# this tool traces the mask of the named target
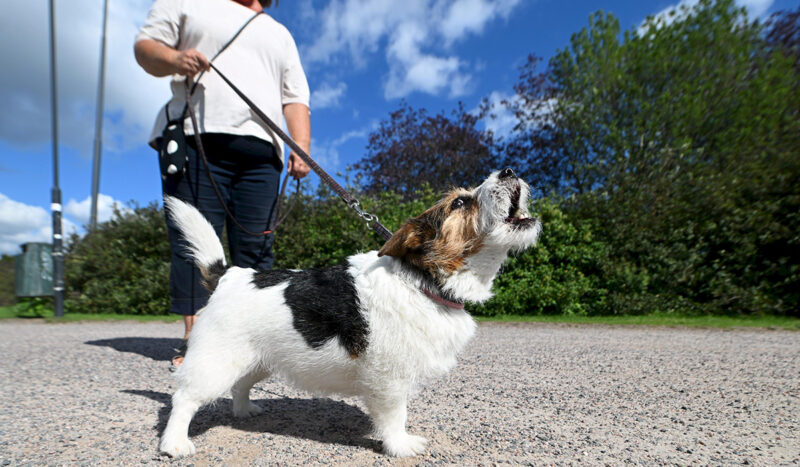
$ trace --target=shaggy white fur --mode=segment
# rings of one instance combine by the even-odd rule
[[[185,360],[176,373],[179,387],[172,399],[172,411],[160,444],[161,451],[171,456],[186,456],[196,451],[187,434],[190,421],[200,407],[231,391],[235,417],[259,415],[263,410],[248,399],[253,384],[274,374],[301,388],[319,394],[338,394],[363,398],[386,453],[393,456],[412,456],[424,452],[426,439],[406,433],[406,403],[417,386],[430,379],[440,377],[455,365],[457,356],[475,332],[476,324],[465,310],[449,307],[423,294],[423,288],[432,288],[429,276],[409,266],[403,257],[381,256],[375,251],[348,257],[347,272],[357,295],[358,310],[368,327],[365,350],[356,355],[349,353],[337,336],[317,347],[310,346],[295,326],[294,313],[284,294],[292,279],[265,288],[253,284],[254,270],[232,267],[221,276],[215,290],[191,332]],[[494,173],[479,187],[469,192],[477,204],[477,226],[469,225],[472,237],[463,241],[473,245],[455,273],[442,275],[430,270],[442,292],[458,300],[484,301],[491,296],[491,284],[510,250],[521,250],[534,244],[541,228],[538,221],[528,218],[527,205],[528,187],[508,169]],[[164,200],[170,215],[176,220],[201,271],[224,259],[222,247],[209,223],[193,207],[170,197]],[[449,217],[462,215],[456,208],[442,210]]]

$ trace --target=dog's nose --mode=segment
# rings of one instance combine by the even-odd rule
[[[502,178],[516,177],[515,173],[514,172],[511,168],[505,168],[500,172],[499,177],[499,178],[504,179]]]

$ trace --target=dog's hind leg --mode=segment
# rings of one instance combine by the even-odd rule
[[[172,457],[178,457],[187,456],[195,453],[195,447],[188,437],[188,427],[194,415],[203,404],[198,398],[190,396],[185,390],[180,389],[173,395],[172,402],[172,408],[168,422],[163,434],[159,447],[160,451],[167,454]]]
[[[231,390],[233,402],[233,415],[238,418],[242,418],[254,416],[263,413],[264,409],[249,400],[249,394],[253,385],[269,376],[269,373],[261,369],[256,369],[242,377],[234,384]]]
[[[188,437],[189,424],[199,408],[224,395],[243,374],[247,374],[252,366],[244,352],[220,352],[217,346],[204,346],[202,340],[190,342],[186,358],[176,374],[180,386],[173,396],[170,417],[161,439],[160,451],[174,457],[186,456],[195,453],[195,447]]]

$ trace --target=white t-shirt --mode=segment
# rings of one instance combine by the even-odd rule
[[[283,105],[294,103],[309,105],[309,88],[294,41],[287,29],[267,14],[261,14],[251,22],[229,47],[220,54],[213,62],[231,81],[277,124],[281,124]],[[135,40],[150,39],[159,41],[177,50],[196,49],[210,60],[256,12],[230,0],[156,0]],[[245,102],[211,69],[203,74],[192,98],[193,106],[201,133],[221,133],[254,136],[273,143],[279,156],[283,161],[283,143],[250,109]],[[171,82],[172,96],[168,107],[171,118],[179,116],[185,105],[184,76],[173,74]],[[150,139],[151,146],[161,134],[167,122],[163,106],[159,111]],[[191,120],[187,117],[184,122],[185,134],[193,134]]]

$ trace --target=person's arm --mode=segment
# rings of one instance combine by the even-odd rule
[[[309,155],[310,150],[310,114],[309,109],[305,104],[299,103],[290,103],[283,106],[283,112],[289,134],[296,143]],[[296,179],[300,179],[306,176],[310,172],[310,167],[298,156],[292,151],[288,159],[287,168],[287,172]]]
[[[209,62],[203,54],[194,49],[179,51],[172,48],[161,42],[151,39],[141,39],[136,42],[134,46],[135,57],[140,66],[150,74],[159,77],[177,74],[188,76],[194,75],[209,68]]]

